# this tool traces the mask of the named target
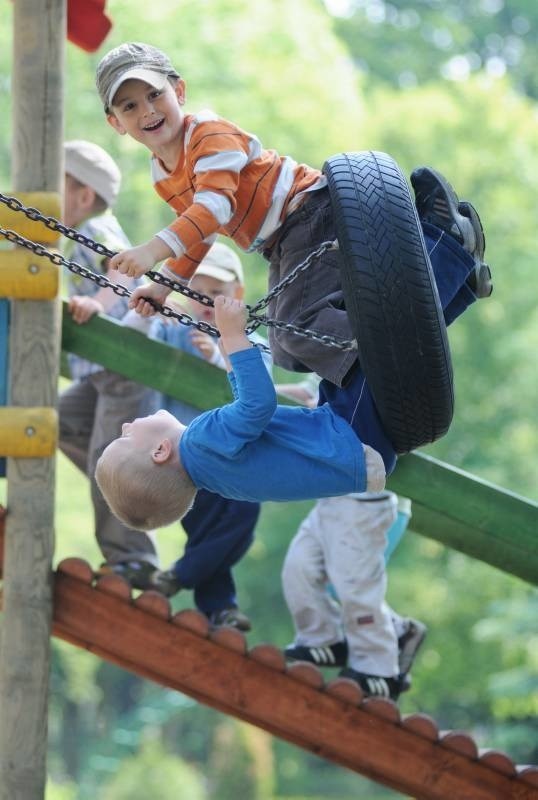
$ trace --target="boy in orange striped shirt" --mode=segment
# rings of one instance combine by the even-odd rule
[[[337,239],[326,177],[318,170],[263,148],[257,137],[207,110],[197,114],[184,114],[185,83],[165,54],[153,46],[140,43],[126,43],[107,53],[97,67],[96,84],[110,125],[121,135],[129,135],[152,152],[152,173],[155,190],[176,211],[177,219],[146,243],[120,253],[111,260],[111,266],[130,277],[139,277],[165,259],[160,271],[169,278],[187,283],[219,233],[230,237],[243,250],[261,252],[270,262],[269,289],[276,285],[323,242]],[[327,249],[312,269],[304,271],[294,283],[270,302],[267,313],[271,317],[344,340],[353,340],[342,294],[338,252]],[[292,371],[313,372],[340,387],[357,361],[357,351],[331,349],[312,339],[270,327],[269,336],[274,363]],[[433,248],[440,259],[446,239],[453,237],[452,248],[464,284],[482,273],[478,214],[474,223],[469,212],[457,207],[445,224],[442,216],[435,219]],[[163,304],[171,290],[154,282],[134,291],[129,304],[145,317],[156,313],[144,296]],[[480,288],[473,288],[458,314],[480,295]]]

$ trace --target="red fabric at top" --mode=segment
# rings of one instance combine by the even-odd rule
[[[68,40],[89,53],[97,50],[104,40],[113,25],[104,12],[106,0],[68,0],[67,9],[67,32]]]

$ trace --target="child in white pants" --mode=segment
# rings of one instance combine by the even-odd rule
[[[397,698],[402,690],[409,687],[408,671],[426,632],[425,626],[416,620],[400,617],[385,604],[386,585],[385,554],[388,533],[398,517],[398,498],[391,492],[385,491],[377,494],[367,493],[320,499],[302,523],[287,552],[282,572],[283,592],[296,629],[295,642],[284,650],[288,660],[310,661],[320,666],[344,667],[339,674],[358,682],[365,694]],[[340,602],[335,602],[327,588],[330,583]]]

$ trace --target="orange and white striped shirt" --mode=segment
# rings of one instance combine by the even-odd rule
[[[161,270],[171,278],[189,280],[219,234],[228,236],[244,251],[261,249],[280,226],[287,215],[297,208],[305,192],[326,186],[326,180],[320,171],[303,164],[299,165],[289,157],[282,157],[272,150],[265,150],[256,136],[248,133],[210,111],[204,111],[194,115],[185,115],[183,148],[175,169],[170,173],[155,155],[152,159],[152,177],[156,191],[177,213],[177,220],[157,234],[173,250],[175,257],[167,260]]]

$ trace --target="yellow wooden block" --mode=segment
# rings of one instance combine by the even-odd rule
[[[23,212],[13,210],[0,201],[0,227],[12,230],[33,241],[44,243],[55,243],[59,237],[58,233],[49,229],[41,222],[29,220]],[[19,192],[15,195],[2,192],[5,196],[13,196],[25,206],[35,208],[44,216],[60,220],[61,214],[61,197],[58,193],[48,192]],[[0,239],[5,238],[0,235]]]
[[[15,299],[42,300],[50,300],[57,296],[59,289],[59,268],[44,256],[37,256],[31,251],[18,247],[11,250],[0,250],[0,297]]]
[[[6,406],[0,408],[0,457],[27,458],[37,458],[53,456],[57,447],[58,427],[58,416],[55,408],[49,407],[37,407],[31,408]]]

